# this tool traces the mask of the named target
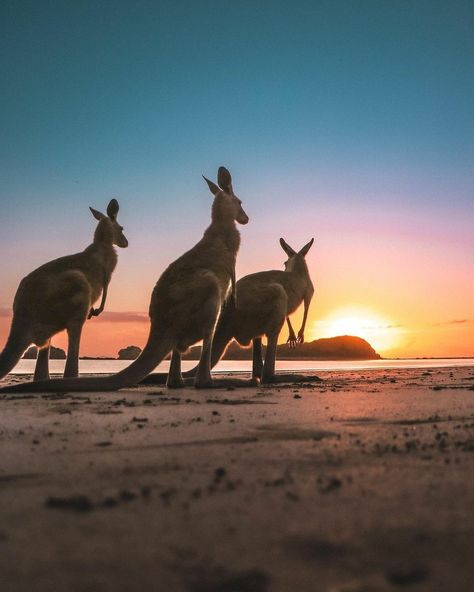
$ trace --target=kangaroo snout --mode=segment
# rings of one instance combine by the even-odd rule
[[[249,218],[247,214],[242,210],[242,212],[240,212],[236,219],[237,222],[242,225],[246,225],[249,221]]]
[[[124,236],[122,236],[117,243],[117,246],[121,248],[127,248],[129,244],[128,239]]]

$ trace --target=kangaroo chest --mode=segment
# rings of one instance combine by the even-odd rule
[[[306,287],[299,282],[288,282],[286,286],[284,286],[286,291],[288,300],[287,303],[287,313],[290,314],[296,310],[304,299]]]

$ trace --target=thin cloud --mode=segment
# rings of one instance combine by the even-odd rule
[[[144,313],[132,312],[121,312],[105,311],[97,318],[105,322],[129,323],[134,322],[139,322],[144,323],[149,322],[149,318],[148,314]]]
[[[368,329],[366,330],[373,329],[393,329],[405,327],[401,324],[390,324],[388,325],[369,325],[361,327],[361,329]]]
[[[395,329],[404,328],[404,325],[400,324],[390,324],[388,325],[370,325],[362,326],[361,325],[360,330],[388,330]]]
[[[438,323],[435,323],[434,326],[443,326],[454,325],[472,323],[474,322],[474,319],[455,319],[451,320]]]
[[[105,311],[98,317],[93,318],[103,322],[132,323],[134,322],[143,323],[149,322],[149,317],[147,313],[129,312],[121,312]],[[5,307],[0,307],[0,318],[12,318],[12,310]]]

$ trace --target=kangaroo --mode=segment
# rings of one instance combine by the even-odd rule
[[[9,336],[5,347],[0,356],[0,379],[10,372],[18,362],[27,347],[34,343],[38,348],[38,353],[34,376],[34,380],[49,380],[49,354],[51,338],[60,331],[66,329],[68,336],[68,351],[64,377],[74,377],[78,375],[79,347],[82,329],[86,319],[99,315],[104,310],[109,282],[117,262],[117,255],[113,245],[124,248],[129,245],[117,220],[119,205],[116,199],[112,199],[107,208],[107,216],[90,207],[92,215],[99,221],[95,231],[93,242],[83,252],[59,258],[41,266],[29,274],[21,281],[15,296],[13,306],[13,318]],[[92,307],[102,291],[102,298],[99,308]]]
[[[220,311],[228,298],[235,299],[235,269],[236,257],[240,243],[240,235],[235,223],[247,224],[249,219],[242,207],[242,201],[234,194],[230,172],[221,166],[218,171],[218,185],[203,177],[214,197],[211,223],[198,243],[175,261],[162,273],[152,293],[149,313],[151,324],[148,340],[140,356],[126,368],[118,373],[107,377],[66,379],[36,382],[6,387],[1,391],[18,392],[45,391],[51,392],[115,390],[136,384],[151,372],[171,350],[172,355],[168,380],[169,387],[181,386],[183,382],[181,371],[181,354],[198,341],[203,340],[202,352],[195,379],[195,386],[199,388],[211,386],[210,359],[213,336]]]
[[[219,320],[214,336],[211,358],[211,368],[215,366],[222,356],[233,338],[241,345],[246,346],[253,344],[253,361],[252,376],[254,380],[266,383],[299,379],[299,375],[275,375],[275,362],[278,337],[286,319],[289,331],[288,342],[291,348],[304,341],[304,333],[309,307],[314,291],[305,258],[313,243],[314,238],[297,253],[280,237],[280,244],[289,258],[285,263],[285,271],[276,270],[254,273],[241,278],[236,284],[236,303],[230,303],[224,310]],[[304,313],[301,327],[296,336],[289,317],[299,306],[304,301]],[[142,382],[150,384],[164,383],[164,374],[158,373],[150,376]],[[267,348],[264,363],[262,356],[262,335],[267,336]],[[195,368],[183,374],[186,378],[195,376]],[[230,379],[229,384],[236,382]]]

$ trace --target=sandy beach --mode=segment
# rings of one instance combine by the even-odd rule
[[[312,591],[347,592],[407,590],[434,591],[464,591],[472,588],[474,531],[474,367],[325,372],[321,382],[199,391],[190,388],[172,391],[150,386],[103,394],[5,395],[0,396],[0,584],[7,592],[64,590],[82,592],[153,590],[172,592],[261,592]]]

